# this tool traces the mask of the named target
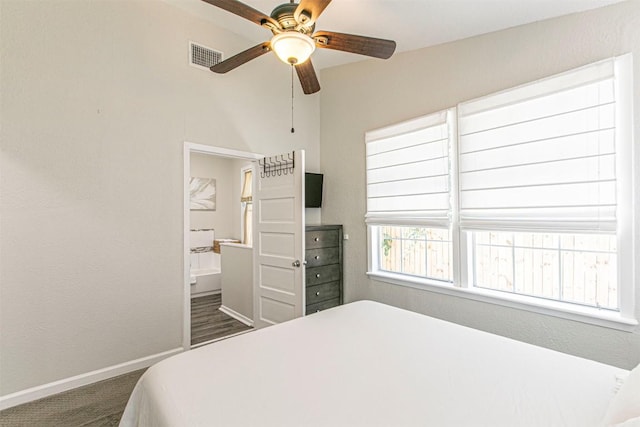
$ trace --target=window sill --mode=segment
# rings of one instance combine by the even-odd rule
[[[368,272],[367,275],[374,280],[421,290],[459,297],[507,307],[580,322],[623,331],[632,332],[639,323],[635,318],[623,317],[621,313],[566,303],[489,290],[476,288],[464,288],[446,284],[433,280],[410,277],[383,272]]]

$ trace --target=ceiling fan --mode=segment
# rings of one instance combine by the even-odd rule
[[[283,62],[294,66],[305,94],[313,94],[321,89],[310,57],[316,47],[354,53],[388,60],[394,52],[397,44],[393,41],[356,35],[325,31],[314,32],[316,20],[332,0],[302,0],[298,3],[290,2],[275,7],[269,16],[237,0],[202,0],[208,3],[244,18],[270,30],[273,34],[272,40],[261,43],[223,61],[209,68],[216,73],[225,73],[270,51],[274,51]]]

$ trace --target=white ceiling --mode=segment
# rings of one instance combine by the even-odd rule
[[[417,49],[537,21],[617,3],[622,0],[333,0],[317,21],[316,30],[335,31],[395,40],[397,44],[397,52]],[[247,20],[198,0],[164,0],[251,40],[257,44],[270,38],[271,32]],[[318,49],[313,55],[314,66],[319,69],[361,60],[369,58],[364,56],[323,49]],[[244,0],[246,4],[268,15],[274,7],[287,0]],[[228,57],[239,52],[224,52]]]

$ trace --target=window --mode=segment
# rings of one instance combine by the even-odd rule
[[[512,232],[492,232],[473,232],[473,283],[476,287],[570,303],[610,310],[618,310],[617,275],[617,255],[615,235]]]
[[[375,264],[379,272],[395,273],[452,283],[452,249],[450,228],[451,216],[449,166],[450,139],[452,111],[445,111],[395,126],[367,133],[366,153],[367,157],[367,210],[366,221],[374,231],[373,239],[377,246]]]
[[[242,169],[242,189],[241,196],[242,220],[242,242],[247,245],[252,245],[252,227],[253,217],[252,213],[253,209],[252,198],[252,169]]]
[[[367,222],[373,223],[389,221],[399,223],[410,221],[448,227],[450,206],[449,159],[449,133],[448,118],[452,112],[442,112],[389,128],[367,133],[366,153],[367,157]]]
[[[638,323],[633,319],[632,234],[633,211],[631,201],[631,55],[625,55],[461,104],[449,110],[366,133],[367,187],[367,222],[369,230],[369,274],[394,283],[436,289],[452,289],[470,297],[529,307],[544,307],[555,312],[610,319],[624,323]]]
[[[422,227],[378,226],[380,246],[378,264],[381,271],[421,277],[447,282],[452,282],[452,249],[450,229]]]

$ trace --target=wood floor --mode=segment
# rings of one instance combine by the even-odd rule
[[[235,334],[241,332],[248,331],[252,328],[220,311],[221,301],[221,294],[206,296],[191,299],[191,345],[193,345]]]
[[[39,400],[0,411],[0,427],[16,427],[20,426],[29,427],[97,427],[118,426],[121,417],[132,390],[139,378],[145,370],[144,369],[58,394]]]
[[[39,400],[0,411],[0,427],[98,427],[117,426],[121,417],[129,397],[136,383],[145,370],[144,369],[44,398]],[[220,338],[240,332],[250,330],[251,328],[219,311],[221,301],[220,294],[191,299],[192,345]]]

